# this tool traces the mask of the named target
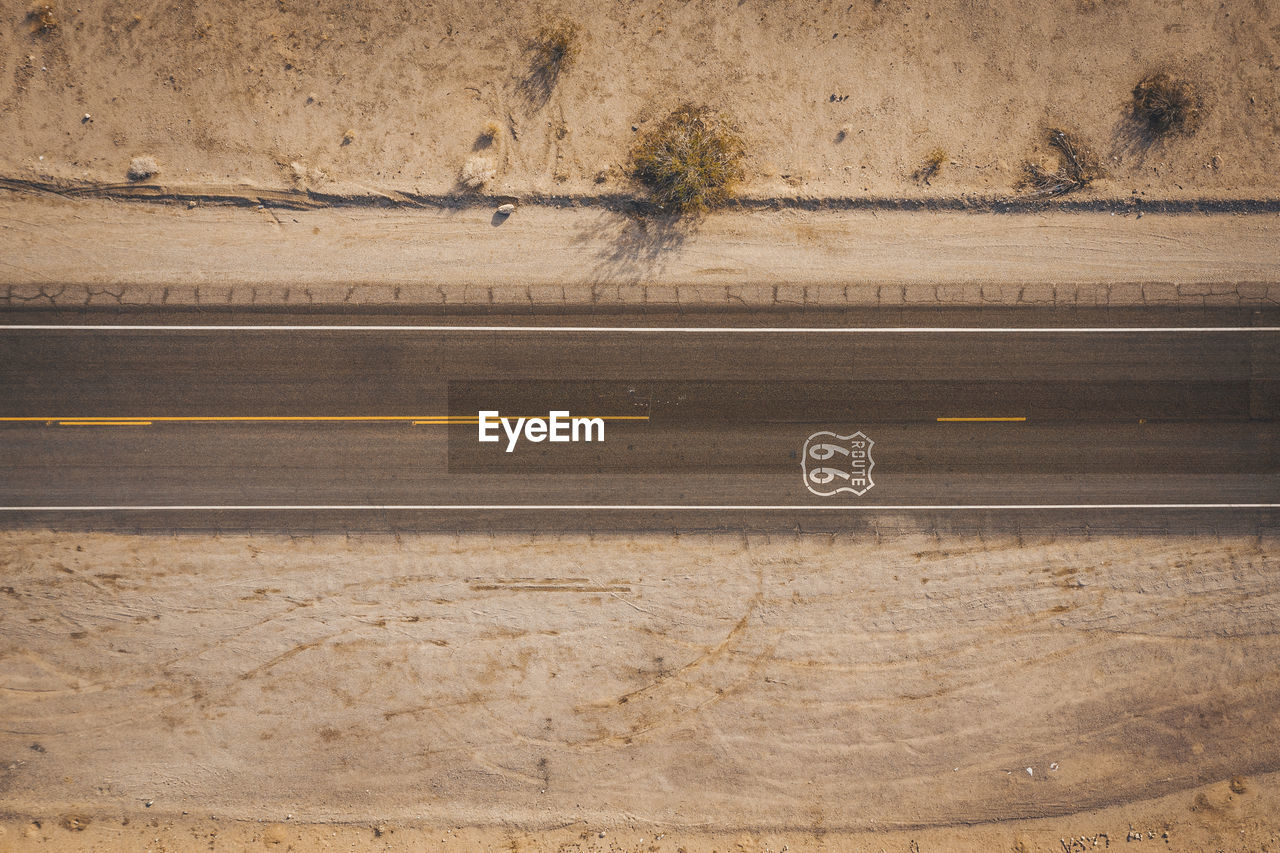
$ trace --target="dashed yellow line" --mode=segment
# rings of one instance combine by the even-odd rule
[[[60,426],[147,426],[152,425],[152,421],[130,420],[106,420],[100,421],[78,420],[57,421]]]
[[[1027,417],[938,417],[936,422],[1025,422]]]

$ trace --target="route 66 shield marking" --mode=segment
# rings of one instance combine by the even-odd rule
[[[825,431],[812,434],[805,443],[802,464],[805,485],[811,493],[820,496],[832,496],[840,492],[848,492],[861,497],[875,485],[870,475],[875,464],[871,454],[873,441],[860,431],[847,436]]]

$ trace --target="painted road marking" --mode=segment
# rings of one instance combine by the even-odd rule
[[[1024,417],[938,417],[936,422],[1024,422],[1028,419]]]
[[[823,497],[830,497],[840,492],[848,492],[860,497],[876,485],[871,476],[875,463],[870,453],[875,443],[860,430],[848,436],[828,431],[820,431],[808,437],[802,452],[802,473],[806,488],[813,494]]]
[[[145,426],[152,425],[152,421],[132,420],[61,420],[57,422],[61,426]]]
[[[521,510],[552,511],[804,511],[952,511],[975,510],[1067,510],[1190,509],[1280,509],[1280,503],[1160,503],[1156,504],[992,504],[970,505],[626,505],[558,504],[513,504],[469,505],[459,504],[422,505],[398,504],[368,505],[361,504],[331,505],[112,505],[90,506],[30,506],[0,507],[0,512],[79,511],[346,511],[367,510],[374,511],[407,510],[415,511],[478,510],[510,511]]]
[[[930,334],[1112,334],[1280,332],[1280,326],[1214,327],[945,327],[648,327],[622,326],[510,326],[384,325],[149,325],[129,324],[95,325],[45,324],[0,325],[0,331],[253,331],[325,331],[388,332],[392,331],[526,333],[565,332],[578,333],[669,333],[708,334]]]

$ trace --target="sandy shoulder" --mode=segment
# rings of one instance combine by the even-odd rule
[[[719,214],[674,231],[594,209],[523,208],[504,220],[490,210],[416,211],[325,210],[277,211],[56,199],[12,193],[0,198],[0,248],[4,282],[0,296],[13,304],[195,304],[352,303],[556,305],[636,303],[758,305],[853,304],[1280,305],[1280,215],[1133,215],[1051,212],[1013,215],[968,213],[797,211]]]
[[[0,614],[0,809],[50,820],[62,815],[217,815],[222,818],[548,828],[580,824],[605,830],[858,833],[1073,815],[1274,772],[1280,741],[1280,682],[1275,675],[1278,579],[1274,543],[1259,539],[887,537],[877,544],[843,538],[603,537],[222,537],[201,539],[16,532],[2,535],[5,606]]]

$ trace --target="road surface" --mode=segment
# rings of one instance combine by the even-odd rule
[[[0,525],[43,523],[163,527],[383,525],[509,528],[596,526],[757,526],[849,528],[893,517],[1108,527],[1275,527],[1280,496],[1276,424],[1280,406],[1280,330],[1247,325],[1182,328],[823,329],[690,327],[640,330],[625,317],[561,328],[508,325],[321,326],[282,320],[156,327],[30,323],[0,327]],[[552,409],[605,419],[603,443],[479,443],[475,418],[480,410],[546,418]],[[869,477],[848,469],[847,438],[861,432],[870,451]]]

